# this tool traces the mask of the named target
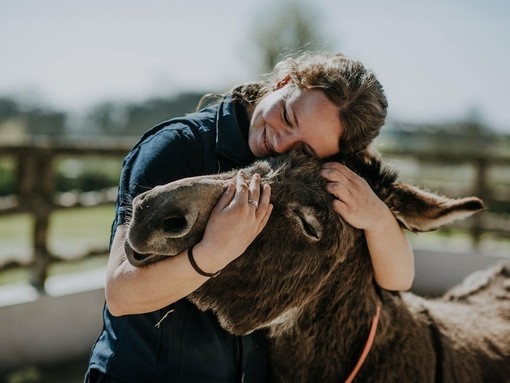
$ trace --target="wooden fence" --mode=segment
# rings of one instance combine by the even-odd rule
[[[48,246],[48,231],[51,214],[56,210],[70,207],[66,204],[61,204],[55,197],[55,179],[56,159],[63,157],[84,158],[89,156],[114,157],[121,161],[132,146],[133,142],[80,142],[59,144],[47,141],[43,141],[26,145],[10,146],[0,146],[0,156],[10,157],[15,161],[16,175],[16,198],[8,198],[6,202],[0,205],[0,215],[27,213],[33,217],[33,226],[31,242],[33,251],[32,262],[28,265],[21,265],[16,262],[10,262],[0,268],[31,267],[31,283],[42,292],[50,264],[60,259],[49,253]],[[110,204],[114,203],[114,198],[105,196],[97,199],[92,205]],[[91,204],[84,205],[78,202],[71,207],[89,207]]]
[[[58,259],[48,251],[48,229],[51,215],[55,210],[69,207],[59,203],[55,196],[55,160],[64,156],[76,158],[91,156],[110,157],[118,158],[119,163],[129,150],[133,143],[132,141],[114,143],[103,141],[91,143],[78,142],[61,144],[49,142],[38,142],[27,145],[9,146],[0,144],[0,157],[5,156],[11,157],[16,162],[16,199],[8,198],[6,203],[0,204],[0,215],[19,213],[29,213],[33,218],[32,246],[33,250],[32,262],[28,265],[12,264],[0,266],[0,270],[9,267],[30,267],[32,274],[31,283],[42,291],[50,264]],[[383,150],[385,157],[391,160],[412,159],[421,163],[447,164],[449,166],[462,166],[469,165],[475,169],[476,176],[467,193],[481,197],[490,206],[495,203],[509,213],[510,185],[503,185],[503,190],[495,193],[488,179],[489,170],[496,166],[509,167],[510,157],[498,157],[467,155],[457,156],[451,153],[441,153],[394,150]],[[509,238],[510,232],[507,216],[500,216],[495,212],[479,215],[470,222],[470,230],[474,243],[478,242],[482,234],[487,234]],[[112,197],[97,200],[94,204],[113,203]]]
[[[451,226],[468,228],[474,245],[479,243],[482,234],[486,234],[497,238],[510,239],[510,155],[469,152],[441,151],[424,150],[420,151],[400,149],[382,150],[388,160],[397,162],[402,161],[412,161],[420,164],[420,167],[433,167],[437,170],[446,167],[457,169],[468,166],[474,175],[460,188],[452,188],[450,184],[456,183],[454,175],[450,179],[442,178],[433,189],[446,195],[458,197],[472,195],[482,198],[488,209],[482,214],[477,214],[465,221],[460,221]],[[416,174],[411,178],[411,182],[419,181],[421,185],[432,187],[421,174]],[[399,178],[403,178],[402,170]]]

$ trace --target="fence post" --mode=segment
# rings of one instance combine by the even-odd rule
[[[489,190],[487,182],[487,177],[488,163],[486,159],[479,156],[475,161],[476,178],[476,182],[474,194],[481,198],[486,204],[490,196]],[[483,214],[477,214],[472,217],[473,221],[471,228],[471,233],[472,241],[474,248],[478,248],[480,243],[483,232],[483,221],[484,219]]]
[[[35,149],[23,152],[18,157],[17,187],[20,197],[20,204],[32,212],[33,220],[32,242],[33,244],[33,260],[31,280],[32,285],[42,292],[44,291],[44,285],[48,272],[48,268],[51,261],[51,257],[47,246],[50,215],[53,209],[54,174],[53,161],[53,156],[50,149]]]

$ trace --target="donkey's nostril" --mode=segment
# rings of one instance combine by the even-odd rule
[[[181,232],[187,228],[187,222],[185,218],[181,216],[171,216],[163,220],[163,224],[162,227],[165,232],[170,233],[179,233]]]

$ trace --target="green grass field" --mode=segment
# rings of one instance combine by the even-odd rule
[[[111,223],[113,219],[113,206],[102,206],[78,209],[69,209],[57,211],[53,214],[50,223],[48,244],[50,252],[63,257],[72,257],[88,250],[106,248],[109,240]],[[32,220],[28,214],[0,216],[0,261],[4,262],[7,258],[18,257],[26,257],[31,251]]]
[[[110,231],[114,209],[112,205],[77,209],[69,209],[57,211],[52,215],[49,231],[48,247],[51,253],[59,257],[70,259],[76,258],[90,251],[99,251],[107,249],[109,241]],[[32,220],[28,214],[19,214],[17,215],[0,216],[0,265],[13,259],[28,262],[32,256],[31,244]],[[50,268],[50,274],[57,274],[80,269],[104,266],[106,262],[106,253],[104,257],[96,257],[82,260],[78,262],[64,263],[57,263]],[[29,271],[25,269],[12,269],[0,273],[0,284],[9,283],[22,280],[29,280]]]

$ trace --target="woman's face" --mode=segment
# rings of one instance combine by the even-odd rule
[[[285,152],[297,144],[307,144],[321,159],[335,154],[340,151],[339,142],[344,130],[339,117],[339,109],[321,91],[301,89],[291,83],[280,87],[263,98],[256,106],[251,117],[248,142],[251,151],[257,157],[263,157]]]

